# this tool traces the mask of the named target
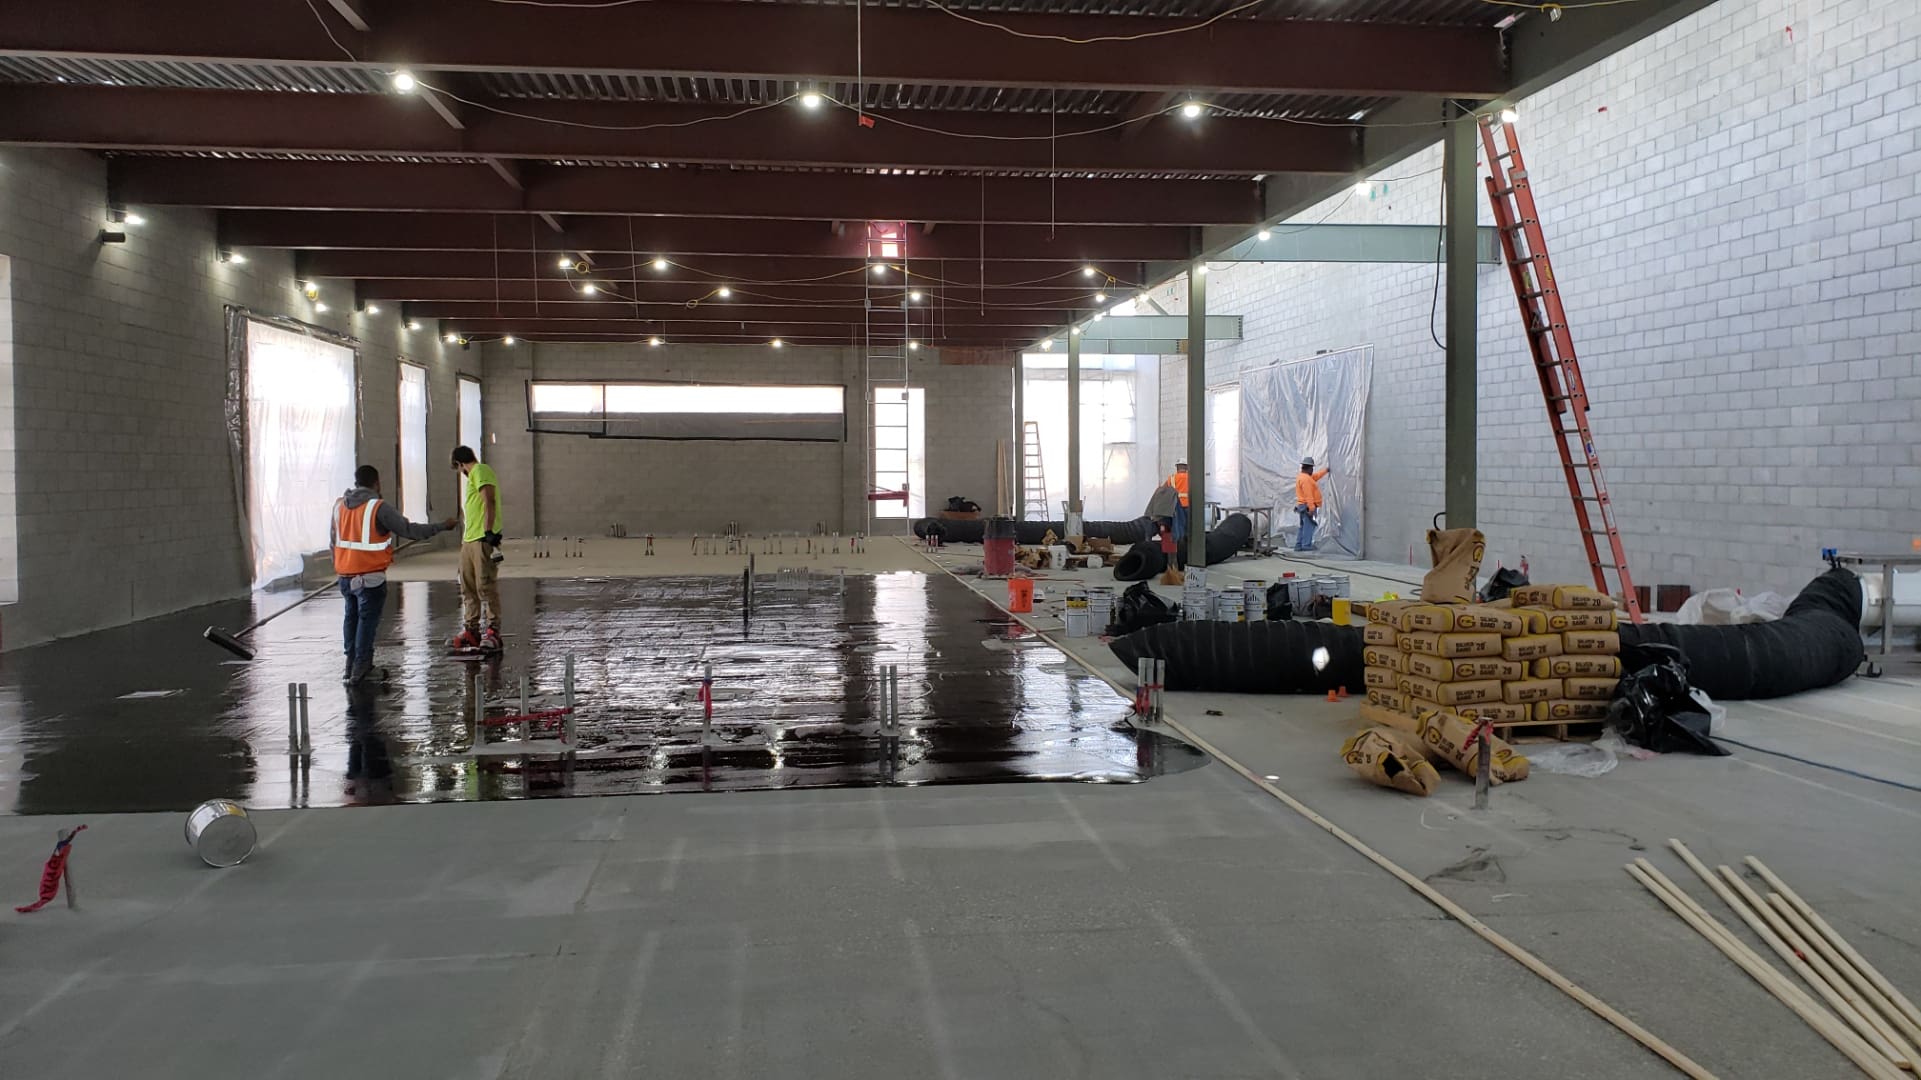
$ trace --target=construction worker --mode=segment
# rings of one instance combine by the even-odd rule
[[[340,590],[346,602],[343,629],[346,660],[342,683],[376,682],[386,674],[382,670],[376,675],[372,664],[377,631],[386,596],[386,571],[393,561],[395,536],[420,541],[456,527],[457,521],[451,518],[441,523],[413,524],[381,497],[379,473],[375,467],[363,464],[355,471],[354,484],[337,501],[331,523],[329,541]]]
[[[500,615],[497,556],[501,540],[502,519],[496,474],[492,468],[479,462],[474,451],[463,444],[452,451],[452,466],[463,474],[463,540],[460,553],[459,572],[463,605],[463,629],[450,644],[457,650],[500,651],[499,629]]]
[[[1325,468],[1315,471],[1315,460],[1311,456],[1304,458],[1296,483],[1297,504],[1295,509],[1301,521],[1294,550],[1304,552],[1313,550],[1317,518],[1324,501],[1319,482],[1328,476],[1329,470]]]
[[[1177,546],[1184,547],[1189,525],[1189,481],[1188,464],[1185,460],[1176,461],[1174,473],[1166,480],[1166,484],[1173,489],[1178,497],[1178,505],[1173,520],[1173,539]]]

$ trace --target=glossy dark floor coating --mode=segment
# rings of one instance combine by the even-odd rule
[[[762,577],[753,618],[742,624],[739,579],[673,578],[502,581],[507,651],[485,665],[448,659],[442,643],[457,628],[459,599],[452,582],[392,585],[379,650],[390,677],[382,691],[350,693],[340,685],[339,600],[328,595],[269,624],[256,636],[257,660],[238,662],[199,637],[206,623],[237,627],[292,600],[287,594],[201,609],[0,657],[0,806],[21,814],[185,809],[218,795],[258,808],[711,790],[1044,780],[1130,783],[1205,760],[1182,744],[1127,727],[1125,701],[944,574],[897,573],[782,591]],[[528,753],[495,746],[478,758],[472,752],[472,674],[484,676],[492,714],[518,713],[520,675],[530,675],[536,708],[559,705],[566,653],[575,655],[579,753],[566,756],[555,741],[535,740]],[[288,758],[287,683],[308,683],[312,758],[302,767]],[[889,662],[900,667],[901,739],[879,738],[879,671]],[[703,741],[697,678],[708,662],[716,678],[714,725]],[[165,697],[123,698],[151,691],[181,691]]]

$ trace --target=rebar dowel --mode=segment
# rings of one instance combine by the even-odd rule
[[[308,685],[300,682],[298,689],[299,743],[301,756],[306,757],[311,755],[311,746],[309,722],[309,702]]]
[[[1477,770],[1475,782],[1474,808],[1478,810],[1487,809],[1490,785],[1492,728],[1488,727],[1483,729],[1479,735],[1479,744],[1477,750]]]
[[[288,705],[288,748],[290,756],[296,756],[299,751],[297,684],[290,682],[287,687]]]
[[[62,884],[67,907],[71,910],[77,910],[78,905],[74,885],[72,851],[69,847],[67,860],[62,869]],[[56,830],[57,845],[68,844],[76,834],[78,830],[63,829]]]
[[[474,728],[473,745],[477,748],[485,745],[486,739],[484,688],[482,675],[476,673],[472,679],[473,701],[473,720]]]
[[[529,713],[529,677],[523,673],[520,678],[519,687],[519,715],[524,718],[519,722],[520,738],[524,741],[530,739],[532,735],[532,722],[526,718]]]

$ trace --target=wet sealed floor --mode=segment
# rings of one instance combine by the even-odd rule
[[[22,814],[186,809],[217,795],[257,808],[759,789],[1050,780],[1130,784],[1205,760],[1183,744],[1128,727],[1125,700],[946,575],[895,574],[757,583],[752,617],[743,618],[742,581],[719,577],[502,580],[506,651],[490,661],[459,661],[443,649],[459,622],[458,587],[447,581],[391,585],[378,656],[389,675],[379,688],[351,690],[341,685],[340,600],[328,594],[272,622],[253,637],[256,660],[239,661],[200,638],[205,624],[236,627],[290,603],[292,595],[265,595],[0,656],[0,806]],[[573,750],[561,741],[557,720],[533,721],[530,733],[502,719],[560,709],[570,656],[575,688]],[[309,756],[291,755],[289,683],[307,684]],[[898,735],[883,737],[883,669],[898,671]],[[474,747],[476,681],[488,732],[486,747]],[[709,716],[700,681],[710,664],[714,682]]]

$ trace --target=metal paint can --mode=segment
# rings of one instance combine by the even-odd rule
[[[1244,593],[1239,590],[1226,590],[1218,596],[1215,603],[1215,616],[1217,620],[1227,622],[1244,622]]]
[[[1065,634],[1069,637],[1087,637],[1089,632],[1089,600],[1085,593],[1073,592],[1067,595],[1064,618]]]
[[[1247,579],[1242,582],[1243,606],[1243,621],[1260,621],[1265,619],[1267,583],[1264,579]]]
[[[1105,633],[1108,626],[1113,622],[1114,592],[1111,587],[1091,586],[1086,590],[1089,604],[1089,619],[1091,632],[1097,635]]]
[[[201,804],[190,813],[185,824],[186,841],[206,864],[216,867],[231,867],[243,861],[253,852],[257,838],[255,829],[245,809],[235,802],[224,799],[211,799]]]

